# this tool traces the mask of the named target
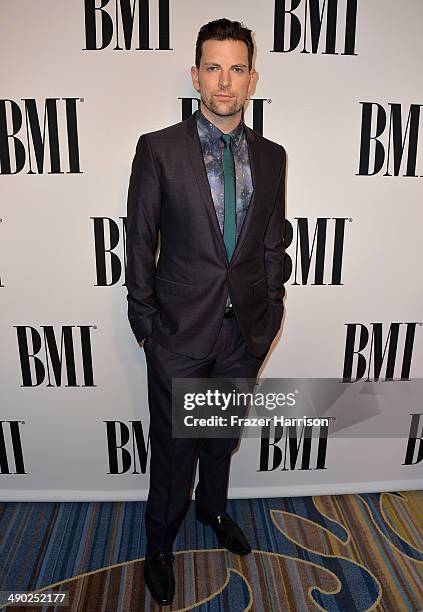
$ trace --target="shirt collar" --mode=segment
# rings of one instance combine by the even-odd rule
[[[197,123],[202,127],[211,143],[216,143],[223,133],[220,129],[208,120],[202,112],[198,108],[197,113]],[[232,131],[228,133],[232,138],[234,147],[237,148],[240,146],[244,133],[244,123],[242,118],[237,127]]]

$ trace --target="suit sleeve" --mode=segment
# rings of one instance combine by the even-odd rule
[[[283,157],[281,169],[278,178],[276,197],[275,204],[268,223],[264,237],[265,255],[265,267],[268,289],[268,299],[275,312],[275,322],[279,329],[282,318],[284,309],[283,300],[285,293],[285,288],[283,284],[283,266],[285,253],[284,236],[285,210],[285,187],[286,165],[286,154],[283,149]]]
[[[129,185],[127,203],[126,249],[126,277],[129,323],[138,342],[142,339],[151,334],[154,316],[158,311],[154,292],[155,258],[158,242],[158,234],[160,223],[161,195],[159,174],[147,136],[142,134],[138,141],[132,167]]]

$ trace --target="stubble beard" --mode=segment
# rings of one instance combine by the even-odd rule
[[[224,106],[225,110],[223,110],[214,102],[212,97],[206,98],[203,96],[201,96],[201,101],[206,108],[211,112],[218,116],[232,116],[237,114],[243,108],[243,104],[240,104],[237,98],[232,102],[228,105]]]

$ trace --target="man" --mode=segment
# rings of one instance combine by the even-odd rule
[[[128,196],[127,233],[127,267],[128,315],[133,332],[146,354],[150,422],[150,486],[146,512],[147,547],[144,573],[146,583],[156,601],[164,606],[172,602],[175,589],[172,546],[190,501],[190,491],[197,454],[199,459],[199,481],[195,491],[197,519],[212,527],[221,545],[236,554],[248,554],[251,550],[245,535],[226,512],[228,474],[231,455],[239,439],[230,438],[172,439],[172,378],[211,378],[244,377],[255,378],[280,327],[284,308],[282,278],[285,158],[285,149],[251,130],[243,122],[243,108],[256,83],[256,73],[252,66],[254,47],[250,30],[235,22],[220,18],[203,26],[198,33],[195,65],[191,69],[192,85],[201,94],[200,108],[189,119],[164,129],[140,136],[133,163]],[[160,231],[160,255],[156,266],[156,253]]]

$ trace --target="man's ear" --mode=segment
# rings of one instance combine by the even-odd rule
[[[200,90],[199,77],[198,70],[196,66],[192,66],[191,69],[191,73],[192,83],[194,88],[198,93]]]
[[[250,97],[254,92],[257,83],[258,75],[258,74],[254,68],[250,71],[250,79],[248,89],[248,97]]]

